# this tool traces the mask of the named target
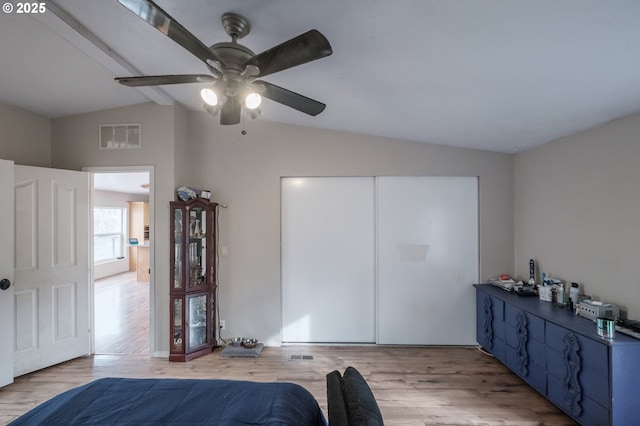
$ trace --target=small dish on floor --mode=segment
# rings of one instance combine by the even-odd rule
[[[257,339],[253,338],[247,338],[249,339],[244,339],[242,343],[245,348],[255,348],[255,347],[257,344]]]

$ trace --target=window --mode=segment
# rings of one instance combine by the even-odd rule
[[[101,262],[110,260],[114,260],[124,257],[124,249],[126,225],[127,209],[116,207],[98,207],[94,209],[94,262]]]

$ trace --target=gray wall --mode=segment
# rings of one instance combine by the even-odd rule
[[[394,140],[272,123],[260,120],[248,124],[246,137],[240,134],[241,126],[220,127],[209,114],[192,112],[189,116],[189,150],[192,184],[199,187],[211,189],[215,200],[228,205],[228,209],[220,209],[220,244],[229,248],[229,256],[220,258],[220,317],[226,320],[227,330],[222,337],[244,336],[256,337],[270,345],[280,345],[281,309],[280,280],[280,178],[284,176],[351,176],[414,175],[479,176],[480,219],[480,279],[511,270],[513,263],[513,155]]]
[[[174,111],[174,172],[176,188],[182,186],[189,186],[191,170],[190,164],[188,160],[189,133],[188,128],[188,113],[186,109],[176,104]]]
[[[49,167],[51,163],[51,123],[49,119],[11,105],[0,102],[0,158],[14,161],[16,164],[32,166]]]
[[[169,345],[168,284],[169,276],[168,258],[169,202],[175,198],[175,188],[183,184],[213,190],[213,199],[230,206],[220,210],[220,244],[229,247],[229,256],[220,258],[220,293],[221,317],[227,320],[226,337],[239,335],[256,337],[270,345],[280,345],[281,300],[280,291],[280,177],[285,176],[321,176],[446,175],[479,176],[480,214],[480,279],[510,270],[514,264],[513,253],[513,155],[409,142],[271,123],[261,120],[247,124],[247,136],[240,135],[241,126],[220,127],[209,114],[185,111],[181,106],[169,107],[144,104],[56,119],[51,122],[51,166],[79,170],[84,167],[154,165],[155,169],[155,220],[152,227],[155,231],[154,311],[154,355],[166,355]],[[143,146],[141,150],[99,150],[98,145],[98,124],[142,122]]]
[[[229,247],[229,256],[221,259],[221,316],[228,321],[226,336],[249,335],[276,345],[280,340],[280,176],[460,175],[480,175],[480,279],[510,270],[523,277],[528,275],[528,258],[535,258],[543,270],[557,277],[583,283],[587,292],[603,300],[618,303],[633,317],[640,318],[640,295],[635,263],[640,254],[640,227],[637,220],[640,209],[640,142],[640,115],[633,115],[513,156],[276,124],[258,120],[247,125],[248,135],[240,136],[240,126],[221,127],[207,114],[147,104],[51,120],[0,102],[0,157],[26,165],[79,169],[88,166],[155,165],[155,190],[156,270],[155,329],[156,353],[166,352],[168,345],[168,267],[163,266],[169,257],[167,230],[169,226],[168,202],[174,199],[175,187],[186,184],[211,189],[216,200],[230,205],[220,213],[221,244]],[[143,123],[143,146],[142,150],[108,151],[98,149],[98,124],[137,122]]]
[[[635,114],[573,136],[564,138],[515,155],[515,270],[519,275],[528,277],[528,259],[535,258],[543,271],[559,278],[582,283],[586,292],[603,301],[616,303],[627,310],[630,318],[640,319],[640,275],[636,269],[640,253],[640,114]]]
[[[174,165],[174,148],[176,111],[182,109],[180,106],[170,107],[148,103],[144,104],[73,116],[52,120],[52,167],[79,170],[85,167],[125,166],[154,166],[154,182],[151,182],[154,191],[153,220],[151,227],[155,240],[155,255],[151,262],[155,262],[155,273],[152,277],[152,292],[155,318],[152,318],[154,346],[151,351],[155,355],[168,355],[169,341],[169,315],[168,311],[169,299],[168,293],[169,269],[167,261],[170,257],[168,232],[169,228],[169,201],[173,201],[175,192]],[[142,149],[100,150],[98,146],[99,124],[142,123]]]

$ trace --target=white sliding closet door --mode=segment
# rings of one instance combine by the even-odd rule
[[[375,342],[375,304],[374,179],[370,177],[359,178],[322,177],[318,178],[282,178],[282,283],[283,313],[282,342],[344,342],[370,343]]]
[[[475,317],[474,290],[471,284],[478,281],[478,185],[476,177],[379,177],[377,181],[378,306],[378,344],[393,344],[466,345],[475,343]]]

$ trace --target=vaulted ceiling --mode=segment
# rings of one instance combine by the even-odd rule
[[[321,0],[156,0],[163,9],[207,45],[229,40],[220,23],[221,14],[234,11],[250,20],[251,33],[239,42],[258,53],[314,28],[325,34],[334,49],[332,56],[268,76],[267,81],[328,104],[326,110],[314,118],[266,99],[259,119],[415,141],[476,148],[508,153],[520,151],[640,111],[640,2],[636,0]],[[0,100],[51,118],[150,101],[166,104],[177,102],[194,111],[202,111],[199,93],[202,83],[135,89],[116,84],[114,76],[208,73],[202,62],[114,0],[47,0],[45,14],[17,13],[17,2],[11,0],[13,11],[0,13]]]

